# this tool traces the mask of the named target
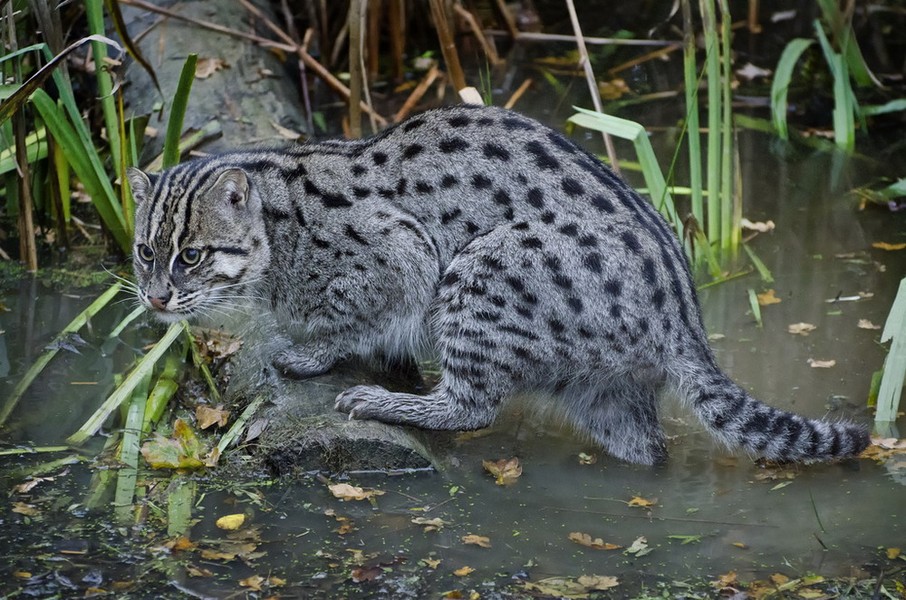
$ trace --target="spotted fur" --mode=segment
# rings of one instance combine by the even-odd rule
[[[692,281],[681,246],[659,214],[597,159],[551,129],[521,115],[500,109],[461,106],[426,112],[369,140],[310,143],[286,149],[232,152],[187,163],[154,176],[132,171],[129,178],[137,201],[135,264],[141,300],[165,320],[217,311],[243,300],[272,311],[299,341],[272,361],[285,375],[302,378],[324,373],[339,360],[355,355],[407,355],[427,346],[438,355],[443,373],[438,386],[426,395],[395,393],[373,386],[358,386],[339,394],[336,407],[354,417],[434,429],[473,429],[491,425],[503,400],[520,391],[543,391],[555,396],[563,412],[612,454],[629,461],[653,465],[667,459],[665,437],[658,420],[657,394],[669,387],[685,399],[713,435],[726,444],[769,459],[811,461],[856,455],[868,444],[864,427],[809,419],[760,404],[719,370],[707,342]]]

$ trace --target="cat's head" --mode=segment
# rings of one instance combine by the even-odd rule
[[[141,303],[163,321],[171,321],[225,311],[250,299],[269,262],[269,250],[261,212],[261,198],[245,171],[236,167],[187,163],[155,175],[148,175],[137,169],[128,169],[128,178],[135,202],[135,236],[133,248],[133,266],[138,286],[137,294]]]

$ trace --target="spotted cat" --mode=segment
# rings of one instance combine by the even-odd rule
[[[856,455],[869,443],[866,430],[858,425],[811,420],[761,404],[726,376],[717,365],[708,344],[687,262],[677,239],[658,213],[595,157],[539,122],[500,108],[459,106],[424,112],[370,139],[300,144],[286,149],[238,151],[196,160],[151,176],[133,169],[128,176],[137,203],[134,261],[141,301],[163,320],[187,318],[250,302],[270,311],[296,336],[297,344],[273,357],[273,363],[286,377],[305,378],[322,374],[345,357],[374,355],[403,356],[429,349],[438,356],[443,373],[438,385],[426,395],[390,392],[378,386],[356,386],[338,395],[336,407],[353,418],[442,430],[469,430],[491,425],[504,399],[522,391],[547,392],[571,421],[613,455],[634,463],[653,464],[667,460],[665,436],[658,419],[658,394],[667,387],[683,398],[717,440],[769,459],[807,462]]]

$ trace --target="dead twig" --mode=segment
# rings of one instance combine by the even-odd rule
[[[592,37],[584,37],[586,44],[597,45],[653,46],[668,46],[677,42],[662,40],[650,40]],[[562,42],[577,43],[577,37],[573,35],[541,33],[542,32],[518,32],[514,39],[516,42]],[[489,29],[484,31],[485,34],[496,37],[510,36],[510,32],[499,30],[493,30]]]
[[[483,51],[493,66],[497,66],[503,62],[492,45],[488,43],[487,39],[477,20],[471,12],[467,10],[457,3],[454,7],[455,12],[459,15],[466,21],[480,45]]]
[[[666,56],[673,52],[682,48],[684,43],[676,41],[673,45],[646,53],[640,56],[616,66],[608,70],[608,74],[612,76],[618,73],[648,61]]]
[[[460,63],[455,43],[449,25],[445,9],[443,0],[430,0],[431,13],[433,18],[438,35],[444,60],[456,91],[458,92],[468,86],[467,85]]]
[[[402,106],[393,117],[393,122],[399,122],[406,118],[414,108],[440,74],[440,70],[435,62],[419,83],[413,90]]]
[[[511,96],[505,104],[503,108],[511,109],[522,96],[528,89],[532,85],[533,81],[531,78],[527,78],[520,86]]]

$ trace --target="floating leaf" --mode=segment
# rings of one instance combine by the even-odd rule
[[[834,359],[826,360],[822,360],[810,358],[807,361],[809,365],[813,368],[830,368],[835,366],[836,362]]]
[[[761,306],[765,306],[782,302],[782,299],[776,297],[776,293],[774,289],[770,289],[765,292],[757,295],[758,304]]]
[[[490,548],[491,544],[488,537],[473,534],[469,534],[461,537],[463,543],[477,545],[483,548]]]
[[[624,552],[624,554],[629,554],[638,557],[644,556],[653,550],[648,546],[646,537],[640,535]]]
[[[618,578],[611,576],[584,575],[577,578],[577,582],[590,590],[603,590],[610,589],[619,585]]]
[[[657,498],[647,499],[639,496],[635,496],[628,502],[628,506],[633,507],[649,507],[657,505]]]
[[[425,532],[437,531],[443,528],[447,523],[443,520],[439,518],[429,519],[425,517],[415,517],[411,519],[412,523],[423,526]]]
[[[744,218],[740,222],[740,227],[750,230],[765,233],[775,230],[775,223],[771,220],[764,222],[752,222]]]
[[[218,528],[231,531],[239,529],[244,524],[246,516],[242,513],[228,515],[218,518],[215,524]]]
[[[785,584],[789,582],[789,577],[783,574],[779,573],[775,573],[770,576],[770,579],[775,585],[780,586]]]
[[[333,495],[343,501],[354,500],[362,500],[369,499],[375,496],[382,495],[386,492],[378,490],[364,490],[363,488],[344,483],[340,483],[327,486]]]
[[[240,586],[249,588],[254,591],[261,591],[261,585],[265,582],[265,578],[258,575],[254,575],[238,581]]]
[[[424,558],[419,561],[432,570],[437,569],[442,560],[438,559],[434,559]]]
[[[602,538],[592,538],[588,533],[575,532],[571,532],[568,536],[569,539],[581,545],[595,549],[606,550],[612,550],[621,548],[622,546],[610,543],[604,542]]]
[[[229,66],[225,61],[219,58],[199,58],[195,66],[195,77],[198,79],[207,79],[216,72]]]
[[[523,582],[524,588],[534,596],[538,594],[550,597],[573,599],[580,599],[589,598],[589,592],[610,589],[619,585],[619,580],[615,577],[591,575],[587,575],[574,579],[559,577],[550,577],[534,582]]]
[[[886,549],[886,555],[888,559],[893,560],[897,558],[901,555],[901,549],[898,547],[890,547]]]
[[[597,463],[597,454],[590,454],[583,452],[578,453],[579,464],[584,465],[589,465]]]
[[[872,247],[888,251],[896,251],[906,249],[906,243],[899,243],[893,244],[885,242],[877,242],[872,244]]]
[[[730,571],[730,572],[720,575],[717,580],[711,582],[711,585],[716,588],[721,589],[737,585],[737,573],[734,571]]]
[[[372,581],[383,575],[383,569],[379,566],[370,566],[368,567],[359,567],[352,569],[350,576],[354,583],[359,583],[367,581]]]
[[[12,506],[12,512],[20,514],[27,516],[37,516],[41,514],[40,510],[33,505],[22,502],[14,502]]]
[[[509,459],[502,459],[495,461],[483,460],[482,464],[486,471],[496,478],[496,485],[509,485],[515,482],[522,474],[522,467],[517,457]]]
[[[788,332],[795,335],[799,335],[806,336],[817,328],[815,325],[809,323],[801,322],[797,323],[788,325]]]
[[[141,454],[152,468],[189,469],[199,468],[205,465],[203,457],[205,453],[201,443],[190,426],[181,419],[177,419],[174,424],[173,437],[166,438],[158,434],[151,440],[142,445]]]
[[[468,566],[464,566],[452,572],[457,576],[462,577],[474,572],[474,568]]]
[[[873,330],[877,330],[881,329],[881,326],[873,324],[870,320],[866,319],[859,319],[858,323],[858,327],[864,329]]]
[[[793,482],[791,481],[784,481],[773,486],[769,491],[775,491],[783,488],[791,484]]]

